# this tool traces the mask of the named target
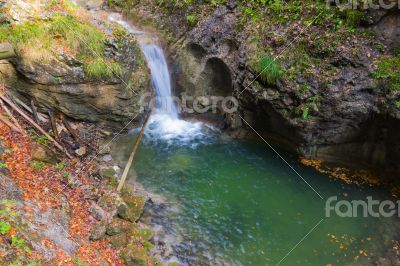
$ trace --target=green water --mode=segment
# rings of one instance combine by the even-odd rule
[[[206,140],[207,143],[194,146],[144,139],[137,154],[134,165],[137,175],[136,179],[149,191],[163,196],[167,199],[166,206],[149,210],[152,215],[149,224],[153,226],[160,225],[164,227],[168,234],[178,236],[180,240],[173,244],[174,255],[183,265],[275,265],[281,261],[281,265],[365,265],[371,263],[386,252],[395,232],[394,219],[325,217],[325,202],[280,159],[263,142],[222,140],[218,135]],[[284,153],[282,154],[288,161],[325,199],[331,196],[337,196],[341,199],[365,199],[368,195],[383,199],[389,196],[376,187],[366,187],[362,188],[336,181],[309,168],[300,165],[294,157]],[[124,136],[116,142],[115,155],[121,162],[127,161],[135,136]],[[307,233],[314,227],[316,228],[306,237]],[[290,255],[283,259],[291,251]]]

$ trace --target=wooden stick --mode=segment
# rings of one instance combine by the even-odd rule
[[[27,105],[17,98],[14,98],[15,102],[20,105],[27,111],[32,114],[33,114],[33,112],[31,108]],[[39,116],[40,121],[45,122],[49,121],[48,120],[47,117],[43,114],[42,113],[38,113],[38,118]]]
[[[132,152],[130,156],[127,164],[125,168],[117,189],[118,193],[122,188],[125,182],[130,168],[133,162],[133,160],[140,142],[147,124],[149,120],[151,113],[151,109],[148,113],[141,130],[134,144],[134,146]]]
[[[31,124],[36,128],[48,139],[53,142],[53,144],[69,158],[72,159],[72,156],[56,141],[42,128],[36,123],[27,115],[21,110],[11,101],[3,95],[0,95],[0,98],[5,102],[13,109],[16,111]]]
[[[65,117],[65,115],[63,114],[61,114],[61,118],[62,122],[63,123],[65,127],[75,139],[77,141],[81,140],[80,139],[80,137],[78,133],[72,128],[70,124]]]
[[[31,107],[35,121],[35,122],[39,124],[39,119],[36,106],[35,107],[34,101],[32,98],[30,102],[31,103]]]
[[[50,110],[48,110],[48,115],[49,115],[52,128],[54,137],[57,142],[59,142],[60,138],[59,138],[57,126],[56,119],[53,112]]]
[[[2,115],[0,113],[0,121],[7,125],[9,127],[13,130],[19,132],[20,132],[22,131],[13,124],[6,118]]]
[[[23,129],[16,118],[14,117],[12,113],[9,109],[4,103],[1,99],[0,102],[0,103],[2,107],[6,112],[7,114],[11,119],[18,129],[19,128],[21,131],[22,133]]]

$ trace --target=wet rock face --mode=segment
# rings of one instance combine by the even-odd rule
[[[225,96],[233,94],[240,102],[239,112],[224,115],[226,125],[234,136],[243,135],[241,131],[246,127],[239,114],[262,135],[269,136],[302,155],[311,158],[317,158],[332,162],[391,170],[386,176],[399,176],[400,171],[394,162],[400,159],[398,144],[400,140],[395,133],[400,121],[400,110],[395,108],[393,100],[389,99],[382,84],[373,78],[374,62],[381,54],[372,43],[360,39],[355,41],[362,44],[359,49],[339,51],[330,56],[311,49],[306,50],[310,55],[320,59],[321,65],[310,75],[304,76],[299,72],[293,80],[282,79],[273,84],[264,83],[249,66],[251,52],[247,40],[252,38],[236,27],[242,16],[236,5],[236,1],[229,1],[227,5],[218,7],[208,16],[200,20],[194,28],[182,28],[178,34],[175,26],[178,19],[185,16],[171,14],[168,19],[156,7],[150,15],[149,7],[135,6],[142,16],[150,19],[174,35],[177,40],[172,46],[177,54],[176,61],[178,65],[178,94],[183,92],[192,96]],[[365,28],[375,31],[380,42],[391,50],[399,47],[399,36],[400,23],[398,10],[368,10],[361,25]],[[296,114],[298,108],[310,99],[318,100],[318,111],[310,110],[312,114],[309,119],[302,119],[302,114]],[[338,71],[333,74],[333,79],[327,82],[320,77],[324,75],[324,69],[334,68]],[[298,95],[299,88],[308,84],[308,92],[303,95]],[[385,99],[386,103],[382,105],[381,100]],[[277,32],[284,32],[281,27]],[[352,47],[347,43],[342,46]]]
[[[383,16],[380,19],[373,27],[374,31],[377,33],[378,37],[393,49],[397,49],[400,48],[400,11],[396,11],[388,12]]]

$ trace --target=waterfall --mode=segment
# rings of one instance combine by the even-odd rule
[[[145,56],[147,62],[151,72],[152,85],[157,97],[157,101],[156,106],[158,112],[166,114],[173,118],[178,118],[177,108],[173,100],[172,93],[170,76],[167,63],[163,52],[161,48],[154,44],[142,44],[141,47],[142,51]]]
[[[148,127],[146,129],[145,134],[148,140],[160,140],[165,141],[169,144],[173,143],[178,144],[188,145],[193,147],[200,143],[208,143],[211,136],[210,131],[216,130],[211,126],[206,125],[200,122],[191,122],[179,119],[177,105],[173,100],[171,80],[167,62],[163,50],[155,43],[157,42],[154,38],[139,30],[125,21],[116,14],[109,15],[109,21],[118,23],[126,29],[132,34],[136,36],[139,42],[143,54],[150,69],[152,85],[155,92],[156,100],[156,108],[151,115]]]

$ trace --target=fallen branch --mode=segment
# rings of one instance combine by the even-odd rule
[[[6,97],[3,95],[1,95],[0,98],[5,102],[13,109],[17,112],[32,125],[37,129],[48,139],[53,142],[53,144],[69,158],[72,159],[72,156],[55,140],[42,128],[36,123],[27,115],[21,110],[11,101]]]
[[[52,128],[55,140],[58,142],[60,139],[58,133],[57,125],[56,120],[56,119],[53,112],[50,109],[48,112],[48,116],[49,115]]]
[[[31,107],[35,121],[35,122],[39,124],[39,119],[36,106],[35,107],[34,101],[32,98],[30,102],[31,103]]]
[[[79,135],[72,127],[65,117],[65,115],[63,114],[61,114],[61,120],[65,127],[69,132],[75,139],[77,141],[81,140]]]
[[[2,115],[0,113],[0,121],[7,125],[9,127],[14,131],[20,132],[21,134],[21,130],[18,128],[13,124],[6,118]]]
[[[16,127],[20,129],[20,130],[22,133],[23,129],[16,118],[14,117],[12,113],[9,109],[4,103],[1,99],[0,102],[0,103],[2,107],[6,112],[7,114],[11,119]]]
[[[31,108],[23,102],[17,98],[14,98],[15,102],[20,105],[27,111],[32,114],[33,114],[33,112]],[[48,122],[48,120],[46,116],[46,115],[39,113],[37,113],[39,118],[41,122]]]
[[[140,142],[147,124],[149,120],[151,114],[151,110],[150,110],[147,115],[144,122],[141,130],[135,142],[133,149],[126,166],[125,167],[124,171],[118,186],[117,189],[117,191],[121,191],[122,188],[125,182],[130,168],[133,162],[133,160]]]

